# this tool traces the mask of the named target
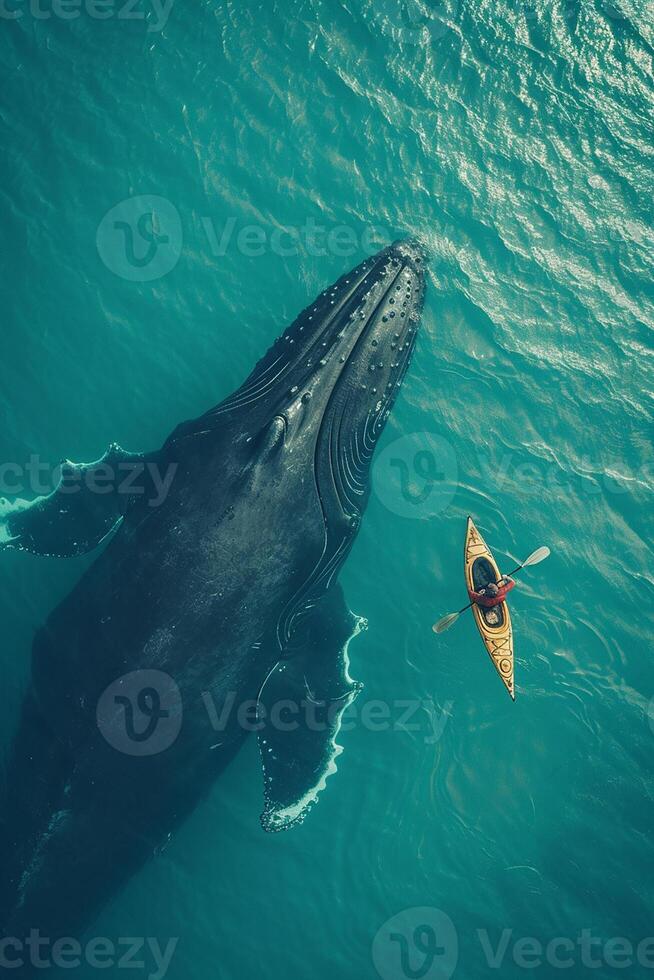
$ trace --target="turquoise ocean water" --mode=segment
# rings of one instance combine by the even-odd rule
[[[168,978],[316,978],[457,978],[652,975],[643,950],[630,969],[607,941],[621,937],[636,946],[653,934],[654,725],[652,456],[653,20],[646,0],[408,3],[397,0],[174,3],[168,10],[154,6],[58,7],[7,1],[1,23],[2,356],[0,362],[0,462],[96,460],[113,440],[133,450],[157,447],[179,421],[198,414],[231,392],[286,323],[325,286],[381,244],[406,233],[422,236],[431,249],[427,306],[414,361],[380,447],[369,509],[342,578],[350,604],[370,625],[350,646],[351,674],[366,684],[334,775],[305,824],[287,834],[265,835],[259,827],[262,787],[256,743],[247,744],[206,802],[169,845],[102,914],[94,935],[180,937]],[[466,514],[472,514],[505,570],[542,543],[553,549],[549,562],[523,574],[511,602],[515,632],[517,702],[506,696],[469,617],[437,639],[430,624],[464,602],[462,551]],[[11,739],[27,677],[32,634],[88,565],[5,553],[0,563],[2,745]],[[540,965],[526,970],[514,944],[525,937],[564,941]],[[390,706],[387,724],[363,719],[362,707],[378,700]],[[419,950],[432,922],[439,945],[433,961]],[[590,961],[578,941],[585,929],[599,938]],[[500,967],[488,955],[509,934]],[[403,727],[406,702],[418,707]]]

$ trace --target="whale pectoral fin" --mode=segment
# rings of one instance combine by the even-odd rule
[[[265,807],[260,820],[265,831],[272,832],[282,830],[302,821],[324,787],[326,780],[336,769],[335,760],[342,751],[336,740],[344,712],[363,687],[349,676],[348,643],[365,625],[365,621],[353,615],[346,606],[340,586],[334,586],[323,599],[304,615],[302,625],[294,636],[288,658],[281,660],[266,682],[259,698],[259,744],[263,766]]]
[[[132,495],[143,491],[145,464],[143,456],[129,453],[114,444],[101,459],[92,464],[76,464],[66,461],[62,464],[60,483],[51,494],[37,498],[30,502],[18,500],[12,504],[0,498],[0,551],[4,548],[28,551],[39,556],[70,557],[86,553],[95,548],[123,518]]]

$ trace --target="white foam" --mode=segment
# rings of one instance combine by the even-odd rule
[[[349,673],[350,661],[348,651],[351,640],[368,627],[368,621],[363,617],[357,616],[352,634],[346,642],[342,651],[345,679],[353,687],[344,698],[343,709],[339,712],[336,726],[330,741],[331,746],[325,767],[318,781],[296,801],[281,809],[272,808],[264,812],[263,817],[264,826],[272,831],[278,831],[288,828],[294,824],[302,822],[326,785],[328,778],[337,772],[336,758],[344,751],[344,747],[338,744],[336,740],[341,728],[343,714],[362,689],[362,685],[352,679]]]

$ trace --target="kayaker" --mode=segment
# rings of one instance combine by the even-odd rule
[[[470,599],[478,605],[487,608],[491,608],[496,606],[505,601],[506,596],[511,589],[515,586],[515,581],[508,576],[501,576],[499,583],[489,582],[487,586],[478,592],[472,590],[468,590]]]

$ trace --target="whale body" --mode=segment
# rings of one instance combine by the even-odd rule
[[[7,763],[4,797],[0,807],[0,922],[5,936],[26,937],[33,928],[50,937],[80,934],[107,901],[169,837],[205,795],[251,731],[259,740],[264,781],[263,828],[281,831],[303,819],[336,765],[338,721],[360,686],[349,676],[347,645],[363,624],[349,610],[337,579],[359,527],[368,496],[371,457],[407,369],[415,342],[425,289],[424,254],[415,242],[397,242],[356,267],[324,292],[283,333],[236,392],[201,417],[178,426],[157,452],[131,455],[114,446],[96,464],[64,466],[60,484],[50,496],[8,507],[0,523],[0,547],[63,557],[106,546],[34,638],[31,679]]]

